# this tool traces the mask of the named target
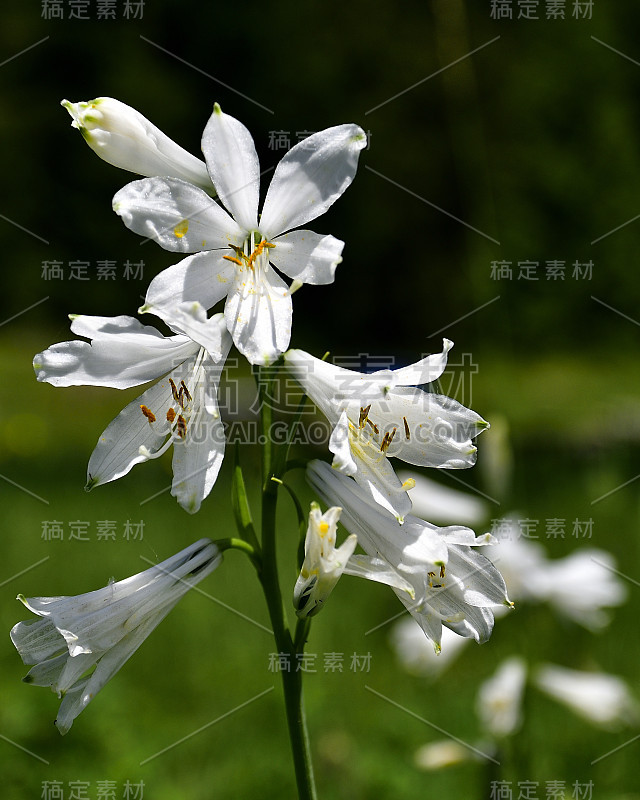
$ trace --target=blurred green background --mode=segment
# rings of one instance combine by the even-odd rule
[[[638,9],[631,0],[597,1],[574,17],[574,1],[566,0],[564,18],[545,18],[549,3],[430,0],[402,3],[201,3],[146,0],[138,18],[125,19],[126,1],[4,4],[0,34],[0,132],[5,190],[0,205],[0,231],[5,281],[0,297],[0,358],[6,402],[0,433],[3,514],[0,613],[5,631],[25,616],[14,595],[79,594],[146,568],[140,557],[162,560],[202,536],[230,536],[229,462],[199,516],[189,517],[166,492],[170,461],[137,466],[127,478],[84,495],[85,464],[101,430],[136,393],[38,386],[30,365],[34,353],[69,337],[67,313],[135,314],[150,278],[176,259],[130,233],[111,211],[111,196],[133,176],[101,162],[86,146],[58,101],[113,96],[136,108],[194,154],[214,101],[248,125],[265,169],[285,153],[269,145],[276,131],[290,136],[352,120],[371,137],[353,184],[326,216],[309,226],[347,241],[334,285],[302,288],[294,297],[293,345],[321,355],[394,357],[399,364],[440,349],[443,335],[456,341],[445,389],[490,420],[505,420],[514,464],[508,481],[498,486],[489,431],[480,442],[479,467],[458,477],[493,498],[492,518],[515,509],[540,523],[538,534],[554,557],[587,544],[570,536],[570,521],[593,519],[591,545],[612,551],[628,580],[629,600],[599,636],[555,619],[545,608],[522,608],[498,624],[489,644],[468,649],[436,683],[404,674],[389,647],[390,624],[368,633],[401,609],[385,587],[345,578],[314,625],[308,651],[318,654],[317,673],[307,676],[307,708],[321,798],[489,797],[488,776],[476,763],[429,775],[418,770],[412,758],[417,747],[440,736],[426,724],[368,692],[365,684],[462,739],[477,740],[480,731],[472,707],[477,686],[508,654],[623,675],[640,698],[638,682],[638,464],[640,376],[636,363],[640,290],[636,252],[640,209]],[[232,553],[202,587],[210,596],[188,595],[62,739],[54,728],[55,695],[19,683],[25,671],[7,636],[0,648],[0,759],[4,797],[41,797],[43,781],[59,782],[68,798],[74,781],[85,782],[86,797],[99,798],[99,781],[112,781],[119,798],[127,782],[145,782],[145,797],[294,797],[294,790],[278,675],[268,670],[273,641],[259,626],[269,622],[252,570],[240,554]],[[637,798],[637,741],[593,766],[591,762],[639,732],[601,733],[546,700],[530,699],[518,760],[504,766],[517,798],[517,781],[558,782],[594,781],[594,798]],[[295,538],[293,513],[282,498],[283,578],[293,587]],[[144,761],[272,686],[275,690],[141,766]],[[566,537],[544,540],[544,520],[567,519]],[[345,653],[343,673],[324,673],[323,653]],[[348,669],[352,653],[372,655],[368,674]],[[247,445],[242,455],[248,476],[258,480],[256,452]],[[43,540],[43,524],[60,521],[64,540]],[[115,522],[116,541],[100,541],[97,531],[104,520]],[[144,524],[143,540],[125,540],[126,521]],[[144,262],[143,278],[124,279],[125,262]],[[99,261],[115,263],[116,280],[98,278]],[[86,522],[87,542],[69,539],[75,522]],[[87,262],[86,280],[70,279],[73,262]],[[492,19],[492,7],[511,8],[513,18]],[[517,18],[525,5],[537,11],[538,19]],[[241,366],[231,380],[249,381]],[[44,264],[60,263],[61,278]],[[108,5],[116,19],[99,18]]]

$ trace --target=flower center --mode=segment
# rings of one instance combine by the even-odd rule
[[[263,238],[257,245],[254,245],[254,233],[245,241],[244,248],[239,247],[235,245],[230,245],[231,249],[235,252],[236,256],[223,256],[223,259],[230,261],[240,267],[241,270],[245,266],[255,272],[256,263],[260,266],[264,266],[265,260],[268,264],[268,250],[277,246]]]

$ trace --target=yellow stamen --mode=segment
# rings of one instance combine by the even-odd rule
[[[174,422],[176,415],[176,414],[175,410],[171,407],[170,407],[167,412],[166,417],[167,420],[170,424]]]
[[[184,439],[186,435],[187,429],[187,423],[185,419],[182,415],[178,415],[176,431],[179,437]]]
[[[184,391],[184,394],[187,400],[187,401],[191,402],[192,398],[188,390],[184,381],[185,380],[181,380],[181,391]]]

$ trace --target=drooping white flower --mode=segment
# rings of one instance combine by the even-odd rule
[[[293,230],[323,214],[348,187],[356,172],[359,153],[366,143],[366,133],[356,124],[340,125],[315,133],[290,149],[276,167],[258,220],[260,169],[251,133],[238,120],[222,112],[217,103],[203,134],[202,148],[211,178],[222,206],[189,182],[175,178],[152,177],[129,184],[115,195],[112,206],[128,228],[153,240],[168,251],[194,254],[159,274],[150,284],[142,311],[151,311],[172,325],[176,306],[196,301],[209,309],[226,296],[225,321],[237,347],[252,363],[269,364],[289,346],[292,310],[291,292],[299,283],[331,284],[344,244],[330,235],[321,235],[309,230]],[[290,289],[271,265],[294,281]]]
[[[201,187],[209,193],[215,192],[205,163],[189,153],[173,141],[135,109],[111,97],[100,97],[88,102],[71,103],[67,99],[61,102],[73,119],[72,126],[78,129],[88,144],[100,158],[117,167],[145,176],[163,176],[181,179]]]
[[[357,536],[351,533],[339,548],[335,547],[338,522],[342,509],[338,507],[331,507],[323,515],[317,503],[312,503],[305,543],[305,556],[301,571],[294,588],[294,605],[299,618],[307,618],[318,613],[343,573],[353,575],[388,584],[413,596],[412,586],[392,569],[382,559],[359,555],[353,555],[357,542]]]
[[[535,685],[545,693],[564,704],[581,717],[598,726],[608,729],[615,729],[627,724],[637,724],[640,719],[640,709],[626,682],[620,677],[606,673],[579,671],[546,663],[538,669],[534,676]]]
[[[457,523],[471,526],[483,523],[488,519],[488,505],[484,500],[477,496],[441,484],[416,472],[398,471],[398,478],[403,484],[414,485],[408,491],[412,504],[412,514],[441,525]]]
[[[161,455],[174,444],[172,494],[188,513],[195,513],[214,485],[224,456],[225,438],[217,402],[217,386],[231,342],[221,313],[207,320],[203,310],[186,308],[182,313],[183,329],[197,327],[194,339],[182,332],[168,337],[128,316],[108,317],[72,316],[71,331],[92,340],[91,344],[79,340],[57,343],[35,356],[34,363],[37,379],[58,386],[91,385],[123,389],[139,385],[162,376],[160,380],[127,405],[101,435],[88,463],[87,489],[122,477],[136,464]]]
[[[522,699],[526,682],[527,668],[526,662],[520,656],[514,656],[503,661],[492,677],[483,682],[479,689],[476,702],[476,709],[481,722],[485,728],[492,736],[501,738],[514,734],[522,722]]]
[[[443,373],[452,342],[444,339],[442,353],[431,355],[412,365],[396,370],[384,370],[367,374],[335,366],[312,356],[301,350],[289,350],[285,355],[285,365],[334,427],[329,446],[334,456],[333,467],[353,477],[375,502],[392,512],[400,521],[411,509],[411,501],[406,491],[414,485],[413,479],[402,484],[387,458],[393,456],[413,465],[453,469],[466,468],[475,464],[476,448],[470,440],[489,426],[479,415],[450,398],[425,391],[417,387],[435,380]]]
[[[400,524],[390,512],[378,505],[352,480],[323,462],[311,461],[307,469],[307,477],[310,484],[328,504],[338,503],[343,509],[341,519],[347,530],[357,535],[359,544],[369,556],[380,559],[413,587],[413,599],[407,591],[394,590],[436,648],[440,650],[442,626],[448,627],[461,636],[474,638],[478,642],[487,641],[493,628],[492,606],[510,605],[503,579],[490,560],[476,552],[475,547],[492,543],[493,539],[488,533],[477,538],[473,531],[461,526],[438,527],[410,515]]]
[[[34,665],[23,680],[37,686],[49,686],[63,699],[55,723],[62,735],[69,730],[75,719],[107,682],[124,664],[187,591],[213,571],[220,563],[222,556],[217,546],[208,539],[202,539],[169,559],[143,572],[95,591],[72,597],[18,597],[28,609],[42,618],[15,624],[10,636],[25,664]]]

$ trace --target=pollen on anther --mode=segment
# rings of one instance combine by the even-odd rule
[[[396,433],[397,429],[395,427],[391,433],[387,432],[384,436],[380,448],[381,452],[386,452],[390,445]]]
[[[192,401],[192,397],[189,392],[185,383],[184,380],[181,380],[181,391],[184,391],[184,396],[186,397],[187,401],[191,402]]]
[[[181,414],[178,417],[176,430],[179,437],[184,439],[186,435],[187,427],[187,423],[185,419]]]
[[[368,420],[368,414],[371,407],[371,403],[366,407],[361,407],[359,417],[359,428],[363,428]]]
[[[371,427],[373,430],[375,434],[379,434],[379,430],[378,426],[374,423],[368,418],[367,417],[366,421]]]
[[[403,419],[405,434],[407,440],[410,440],[410,431],[408,423],[406,417],[401,418]]]
[[[170,378],[169,381],[172,391],[173,398],[176,403],[181,404],[180,401],[180,397],[175,384],[172,378]]]
[[[152,423],[156,421],[156,417],[153,413],[146,405],[142,404],[140,407],[142,412],[144,416],[148,419],[149,423]]]
[[[175,420],[176,414],[175,410],[171,407],[170,407],[167,412],[166,417],[167,421],[171,424]]]

